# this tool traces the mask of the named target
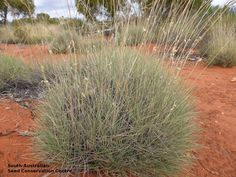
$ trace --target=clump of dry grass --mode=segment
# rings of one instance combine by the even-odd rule
[[[59,33],[59,32],[63,31],[63,28],[61,26],[57,25],[47,25],[38,23],[36,24],[23,24],[13,25],[1,26],[0,29],[0,42],[5,43],[11,43],[16,44],[14,43],[31,44],[38,44],[47,43],[52,40],[52,36]]]
[[[17,88],[18,87],[26,87],[32,85],[34,82],[33,77],[32,79],[33,72],[30,68],[25,65],[20,59],[16,59],[11,57],[0,55],[0,91],[4,91],[8,88],[13,87]]]
[[[207,64],[210,66],[216,65],[226,67],[231,67],[236,65],[236,33],[235,28],[236,30],[236,25],[234,21],[228,21],[227,18],[223,18],[222,20],[215,25],[214,26],[211,30],[208,37],[208,41],[203,45],[202,52],[206,54],[207,60]]]
[[[75,61],[74,65],[68,69],[69,73],[60,77],[57,83],[50,87],[39,109],[40,115],[38,122],[39,127],[36,138],[36,146],[42,156],[49,162],[63,164],[64,167],[75,170],[97,171],[101,169],[106,172],[115,176],[128,176],[127,172],[140,176],[157,176],[173,174],[180,170],[188,161],[187,152],[194,147],[194,142],[193,133],[195,132],[194,125],[192,118],[194,112],[192,107],[190,101],[186,101],[189,97],[187,91],[179,86],[178,81],[159,66],[150,56],[139,53],[135,50],[125,49],[124,48],[118,49],[113,48],[89,55],[83,60]]]
[[[6,26],[1,26],[0,29],[0,43],[4,43],[13,44],[16,42],[16,38],[14,34],[14,27],[10,25],[4,25]]]
[[[150,29],[149,28],[145,23],[141,22],[140,22],[136,24],[132,22],[131,22],[127,24],[124,24],[121,28],[119,33],[117,34],[116,41],[119,45],[132,46],[136,46],[142,44],[149,43],[147,42],[152,42],[154,35],[154,33],[150,33]]]
[[[90,53],[95,52],[102,49],[106,44],[105,40],[101,37],[99,35],[89,36],[85,36],[79,35],[76,31],[72,30],[65,30],[67,31],[62,31],[62,32],[58,34],[53,36],[53,39],[51,43],[50,44],[50,49],[53,53],[58,54],[77,53],[82,54],[86,54]]]

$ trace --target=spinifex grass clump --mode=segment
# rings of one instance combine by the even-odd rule
[[[50,50],[54,53],[57,54],[76,53],[84,54],[92,52],[94,52],[101,49],[104,44],[101,37],[100,40],[97,36],[93,37],[83,37],[76,33],[76,31],[72,30],[66,30],[68,31],[63,31],[63,32],[55,36],[50,46]]]
[[[77,33],[73,31],[74,32],[68,31],[64,31],[59,34],[55,35],[53,40],[52,41],[50,45],[50,49],[53,53],[58,54],[64,54],[68,53],[76,51],[75,50],[76,44],[79,40],[79,37]]]
[[[60,77],[66,76],[72,73],[70,68],[75,66],[71,59],[64,60],[60,61],[56,61],[46,60],[38,62],[33,61],[32,63],[24,63],[21,59],[0,55],[0,93],[5,92],[17,93],[19,91],[26,89],[29,91],[33,91],[39,93],[47,89],[46,85],[47,86],[58,82]]]
[[[4,43],[23,44],[38,44],[47,43],[51,41],[52,40],[52,36],[57,34],[63,30],[62,26],[56,25],[47,25],[38,23],[36,24],[19,23],[18,25],[10,24],[5,26],[1,26],[0,29],[0,42]]]
[[[217,23],[211,30],[209,34],[209,38],[207,42],[205,43],[201,49],[203,54],[204,52],[208,58],[207,62],[209,66],[217,65],[225,67],[231,67],[236,65],[236,35],[235,30],[236,24],[234,21],[230,21],[226,18],[223,18],[223,20]]]
[[[166,176],[176,174],[188,162],[189,158],[188,153],[194,146],[194,135],[195,126],[192,120],[193,116],[193,109],[188,100],[189,98],[187,91],[180,86],[178,81],[158,64],[152,57],[141,54],[131,50],[132,49],[121,49],[109,50],[88,56],[85,60],[80,59],[71,69],[71,74],[61,76],[58,83],[52,86],[44,98],[42,105],[39,109],[40,115],[38,119],[38,130],[36,138],[36,147],[38,148],[40,156],[45,158],[46,161],[60,165],[64,167],[75,169],[75,172],[82,171],[100,171],[111,174],[114,176],[128,176],[129,173],[142,177]]]
[[[33,83],[34,82],[32,76],[33,75],[32,70],[19,59],[16,59],[14,58],[1,55],[0,56],[0,90],[1,92],[4,88],[15,87],[24,87]]]
[[[120,33],[118,33],[117,42],[118,44],[122,45],[135,46],[149,42],[151,42],[154,36],[154,34],[150,33],[150,31],[148,25],[144,23],[140,23],[136,24],[127,24],[123,26]]]

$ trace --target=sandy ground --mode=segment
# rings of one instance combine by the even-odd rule
[[[208,68],[201,64],[194,68],[192,63],[184,68],[181,74],[185,80],[187,85],[193,87],[193,94],[196,98],[196,109],[199,113],[197,120],[202,129],[201,133],[199,136],[199,142],[202,147],[197,151],[192,153],[196,156],[195,164],[189,168],[189,174],[180,176],[209,177],[213,177],[217,176],[222,177],[236,177],[236,90],[236,82],[231,82],[231,78],[236,77],[236,67],[232,68],[222,68],[218,67]],[[31,133],[33,130],[34,122],[34,118],[29,110],[23,107],[14,101],[4,98],[0,99],[0,177],[46,176],[50,175],[46,173],[8,173],[8,164],[24,164],[40,163],[36,160],[33,160],[32,147]],[[38,58],[50,56],[46,48],[41,46],[21,47],[14,45],[4,46],[6,45],[0,45],[0,53],[4,53],[24,59],[31,59],[36,56]],[[52,58],[59,58],[61,57],[55,56]]]

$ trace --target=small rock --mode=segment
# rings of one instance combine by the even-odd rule
[[[232,82],[236,82],[236,77],[234,77],[229,81]]]
[[[31,133],[30,132],[26,130],[27,131],[20,131],[18,132],[20,136],[31,136]]]
[[[20,102],[24,99],[20,98],[16,98],[15,100],[16,102]]]
[[[10,107],[5,107],[6,110],[10,110]]]

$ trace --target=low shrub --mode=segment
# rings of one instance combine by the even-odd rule
[[[80,59],[78,64],[74,63],[74,67],[70,67],[70,72],[63,76],[59,77],[59,82],[50,87],[43,100],[42,104],[39,108],[38,128],[35,139],[35,146],[40,157],[44,160],[50,163],[59,164],[64,167],[75,170],[73,172],[86,171],[100,171],[117,176],[128,176],[129,173],[139,176],[168,176],[177,173],[188,162],[189,158],[188,152],[194,147],[194,139],[195,125],[192,119],[194,114],[187,91],[180,86],[179,82],[151,57],[132,50],[131,49],[119,49],[102,51],[89,55],[84,59]]]

